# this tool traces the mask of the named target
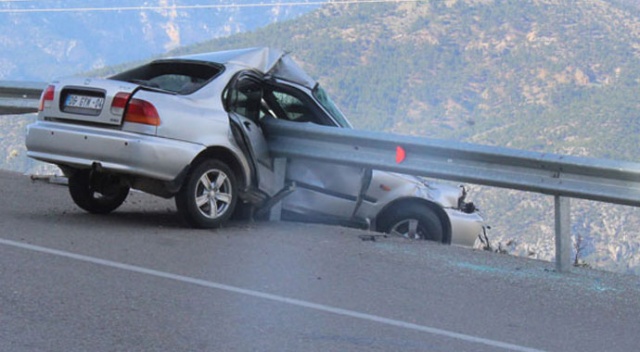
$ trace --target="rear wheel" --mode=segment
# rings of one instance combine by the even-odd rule
[[[96,173],[90,170],[79,170],[69,177],[69,191],[72,199],[78,206],[88,212],[96,214],[106,214],[111,212],[118,208],[125,200],[129,192],[129,187],[121,184],[119,178],[112,175]]]
[[[439,242],[443,242],[444,236],[443,224],[437,214],[427,205],[426,204],[404,204],[390,210],[382,216],[378,223],[380,231],[393,235],[409,239],[430,240]]]
[[[236,181],[234,173],[226,164],[216,160],[205,160],[199,164],[190,172],[175,199],[177,208],[180,215],[190,226],[198,228],[216,228],[223,224],[233,213],[237,202]]]

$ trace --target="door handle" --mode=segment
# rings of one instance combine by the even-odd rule
[[[247,121],[244,121],[243,123],[247,130],[251,131],[251,123]]]

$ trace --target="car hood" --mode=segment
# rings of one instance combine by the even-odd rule
[[[455,186],[450,184],[435,182],[416,176],[385,171],[377,171],[403,180],[405,182],[414,184],[415,187],[423,192],[423,197],[432,200],[446,208],[455,208],[458,206],[458,202],[463,193],[461,186]]]
[[[205,53],[176,57],[173,59],[183,59],[210,62],[214,62],[226,65],[234,64],[246,67],[274,77],[296,83],[303,86],[313,89],[317,83],[314,79],[309,76],[299,65],[295,63],[287,53],[278,49],[267,47],[252,48],[224,51]]]

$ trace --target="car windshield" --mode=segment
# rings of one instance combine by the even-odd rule
[[[323,89],[317,84],[313,90],[313,95],[322,106],[332,117],[336,121],[340,127],[347,128],[352,128],[351,124],[350,124],[346,118],[330,98],[324,89]]]

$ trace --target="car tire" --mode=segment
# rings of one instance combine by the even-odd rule
[[[95,214],[106,214],[113,211],[123,204],[129,193],[130,187],[121,185],[118,179],[113,176],[101,174],[102,175],[92,175],[92,171],[88,170],[80,170],[69,176],[68,185],[69,192],[75,204],[87,212]]]
[[[176,195],[175,200],[178,212],[184,221],[189,225],[196,228],[217,228],[227,221],[233,213],[237,202],[236,181],[235,175],[225,163],[215,160],[205,160],[194,167],[188,175],[180,190]]]
[[[391,209],[383,215],[378,223],[378,227],[380,231],[388,234],[410,239],[428,240],[440,242],[444,241],[444,232],[442,222],[436,213],[427,205],[414,203],[412,204],[405,204]]]

